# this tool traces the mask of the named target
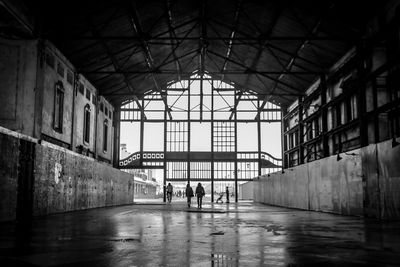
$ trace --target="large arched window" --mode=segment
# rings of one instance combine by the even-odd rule
[[[55,91],[54,96],[55,94],[54,101],[54,108],[53,127],[55,131],[62,133],[63,123],[63,118],[64,90],[65,92],[63,85],[61,81],[58,81],[55,85]]]
[[[106,152],[108,147],[108,120],[106,120],[108,119],[104,120],[103,129],[103,151]]]
[[[84,109],[84,118],[83,135],[83,139],[85,143],[89,143],[90,139],[90,122],[91,112],[89,104],[87,104]]]

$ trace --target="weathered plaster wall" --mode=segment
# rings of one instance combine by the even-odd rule
[[[0,127],[0,174],[0,221],[16,220],[18,191],[18,176],[21,163],[19,149],[20,140],[24,139],[35,144],[33,202],[33,215],[43,215],[76,210],[133,203],[134,187],[134,180],[133,175],[118,170],[104,163],[43,141],[38,145],[37,140]]]
[[[96,91],[92,84],[81,75],[79,75],[79,79],[78,84],[84,87],[83,93],[78,89],[75,94],[75,130],[75,142],[74,140],[75,147],[74,149],[75,151],[77,146],[82,146],[87,149],[93,153],[95,152],[96,130],[96,106],[97,102],[96,97]],[[89,142],[84,142],[84,111],[87,104],[90,108],[90,135]],[[85,98],[88,90],[90,93],[90,99]],[[99,139],[97,135],[97,142]],[[93,104],[93,99],[95,100]]]
[[[2,126],[21,133],[32,136],[34,133],[34,119],[36,75],[37,59],[37,41],[4,40],[0,38],[0,91],[1,95],[0,100],[0,126]]]
[[[113,115],[114,111],[112,106],[104,97],[100,96],[99,99],[99,107],[102,103],[103,107],[103,111],[98,107],[97,120],[98,118],[97,127],[97,137],[98,135],[97,142],[97,155],[103,159],[108,160],[111,164],[113,152],[113,135],[114,131],[113,122]],[[106,120],[108,124],[107,148],[105,151],[103,146],[104,138],[104,124]]]
[[[348,155],[341,153],[342,160],[337,161],[337,157],[333,156],[288,169],[283,173],[279,172],[254,180],[254,201],[263,203],[295,208],[337,213],[347,215],[364,215],[378,218],[389,219],[400,218],[400,146],[392,148],[391,141],[388,141],[348,152],[348,154],[354,153],[357,155]]]
[[[48,42],[46,43],[45,53],[46,57],[51,56],[54,58],[54,65],[50,66],[47,62],[42,64],[41,73],[43,76],[42,122],[42,133],[61,141],[67,144],[71,144],[71,134],[73,102],[73,90],[74,92],[73,80],[67,80],[67,72],[73,73],[74,70],[71,64],[55,47]],[[57,82],[61,82],[64,89],[64,95],[62,123],[62,131],[60,132],[54,130],[54,114],[55,92],[55,86]],[[63,71],[59,73],[58,68],[61,67]]]

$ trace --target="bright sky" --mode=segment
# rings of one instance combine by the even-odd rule
[[[270,154],[277,158],[281,158],[281,128],[280,123],[267,123],[263,122],[261,125],[261,150]],[[214,86],[223,89],[227,87],[228,91],[214,90],[214,110],[219,110],[220,112],[214,113],[214,118],[227,118],[231,114],[230,109],[234,102],[232,86],[225,83],[215,82]],[[211,123],[205,123],[193,122],[191,125],[191,151],[211,151]],[[163,151],[164,143],[164,123],[150,123],[146,122],[144,132],[144,151]],[[255,122],[247,123],[242,123],[238,122],[238,151],[257,151],[257,125]],[[121,125],[121,143],[127,144],[127,151],[132,153],[140,150],[140,122],[123,122]],[[178,92],[168,91],[168,105],[172,106],[173,116],[185,116],[186,112],[181,113],[173,111],[187,110],[187,89],[184,93]],[[194,80],[190,86],[190,94],[191,118],[199,119],[200,89],[200,81]],[[238,119],[254,119],[257,113],[256,101],[243,101],[252,99],[244,94],[237,108],[239,110],[254,110],[251,112],[238,112]],[[210,82],[204,80],[203,89],[204,96],[203,101],[203,118],[210,119],[211,95],[212,86]],[[160,101],[151,101],[146,105],[146,110],[152,110],[163,109],[163,103]],[[176,88],[182,88],[182,83],[176,83]],[[147,113],[147,116],[154,116],[155,113]],[[187,86],[187,81],[183,81],[183,87]]]
[[[261,151],[269,153],[274,157],[281,158],[281,146],[280,123],[261,123]],[[191,151],[211,151],[211,123],[192,123],[191,132]],[[163,151],[164,137],[164,127],[163,123],[145,123],[144,150],[149,151]],[[257,151],[257,123],[238,123],[238,151]],[[127,144],[127,150],[132,153],[140,150],[140,122],[129,123],[124,121],[121,125],[121,143]]]

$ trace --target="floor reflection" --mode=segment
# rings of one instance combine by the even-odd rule
[[[18,227],[13,231],[12,225],[0,224],[0,263],[19,262],[41,266],[133,266],[300,266],[320,265],[341,266],[363,265],[376,266],[397,265],[400,261],[400,226],[395,223],[383,223],[375,221],[368,221],[358,218],[256,205],[246,204],[213,205],[207,204],[200,210],[173,203],[172,205],[138,205],[69,213],[35,219],[31,227]]]

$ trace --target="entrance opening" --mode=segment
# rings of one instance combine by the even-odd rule
[[[206,73],[202,75],[195,73],[188,79],[170,83],[165,90],[148,92],[142,99],[135,99],[124,103],[121,108],[121,147],[119,167],[135,175],[135,200],[152,198],[165,201],[165,187],[170,182],[174,187],[174,199],[184,201],[186,183],[190,183],[194,191],[200,181],[206,190],[205,201],[215,202],[224,193],[223,201],[226,202],[226,188],[228,187],[230,202],[234,202],[240,199],[250,199],[248,185],[256,177],[279,170],[282,166],[281,155],[281,108],[254,92],[231,83],[221,81],[213,78]]]

